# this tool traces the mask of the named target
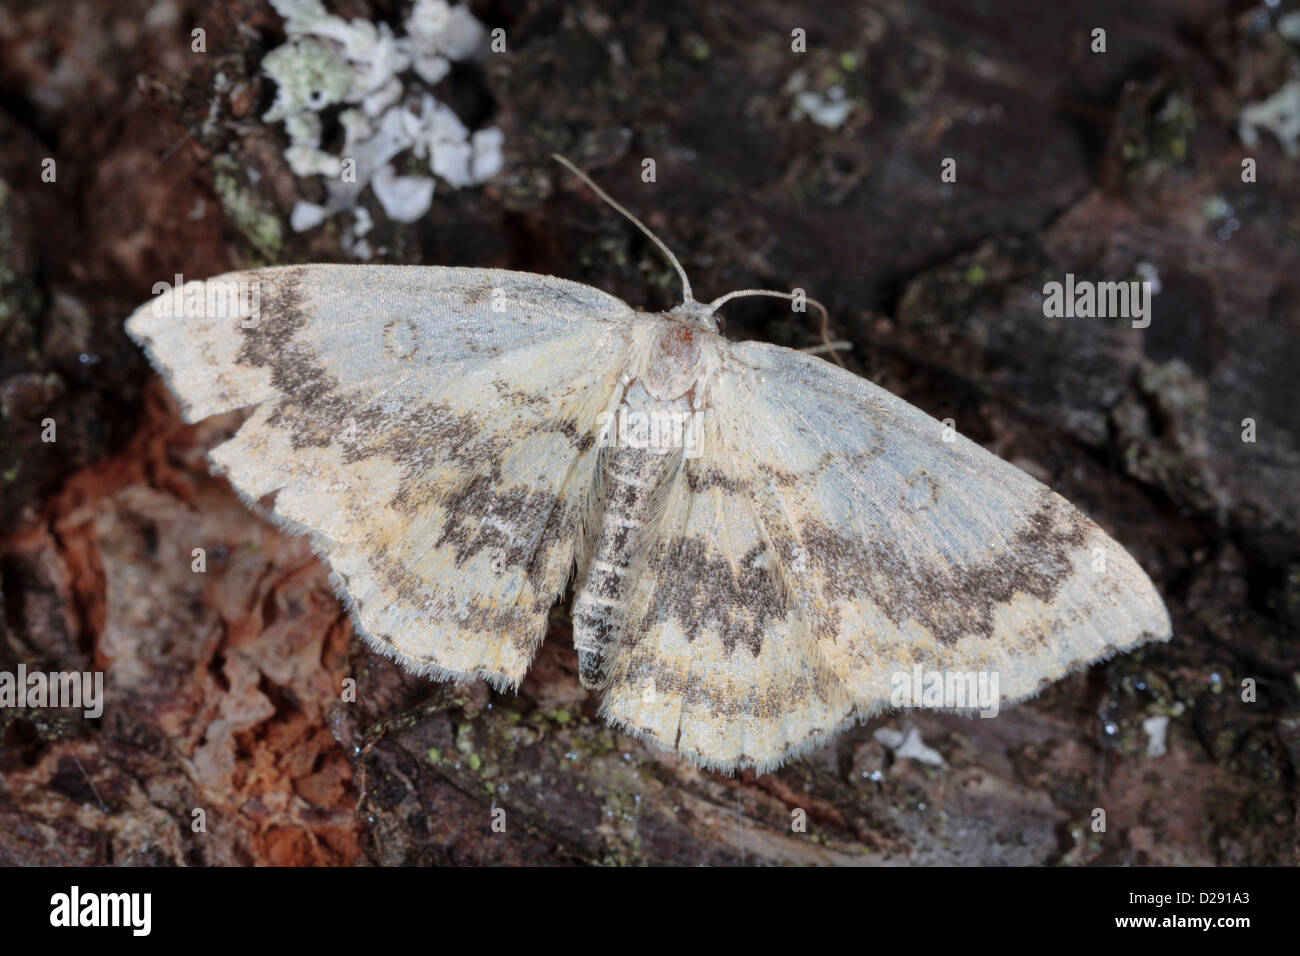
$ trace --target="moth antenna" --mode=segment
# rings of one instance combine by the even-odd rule
[[[807,347],[799,350],[806,353],[816,355],[828,352],[847,351],[852,351],[853,344],[847,340],[840,339],[827,342],[819,345]]]
[[[671,250],[645,225],[633,214],[610,196],[587,175],[568,159],[554,152],[551,157],[564,166],[590,188],[600,198],[633,223],[647,236],[672,264],[681,279],[685,304],[694,302],[692,290],[689,280],[683,268]]]
[[[832,341],[829,335],[829,314],[824,305],[814,298],[804,296],[804,300],[814,306],[820,316],[820,328],[819,333],[823,343],[812,354],[820,352],[829,352],[836,363],[842,367],[846,367],[837,352],[845,348],[850,344],[839,340]],[[799,297],[795,294],[769,290],[738,290],[726,294],[708,303],[707,308],[711,313],[731,299],[749,296],[769,296],[794,301]]]

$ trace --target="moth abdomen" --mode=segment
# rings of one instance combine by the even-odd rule
[[[652,542],[666,494],[680,473],[685,432],[678,424],[689,409],[688,401],[657,402],[637,383],[632,384],[617,412],[615,426],[607,432],[599,466],[600,492],[596,497],[599,516],[595,540],[574,601],[572,616],[575,647],[579,652],[580,675],[587,686],[600,686],[604,659],[618,643],[624,628],[627,609],[648,542]]]

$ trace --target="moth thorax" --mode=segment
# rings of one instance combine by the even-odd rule
[[[670,401],[680,398],[692,390],[701,376],[701,344],[696,329],[680,321],[671,320],[663,323],[656,335],[642,378],[646,390],[657,400]]]

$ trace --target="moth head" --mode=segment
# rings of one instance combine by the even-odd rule
[[[669,316],[695,324],[711,332],[718,332],[719,326],[716,311],[720,306],[731,299],[749,296],[764,296],[782,298],[798,303],[808,302],[821,314],[823,342],[830,345],[827,335],[828,315],[824,306],[816,300],[799,293],[788,293],[771,290],[736,290],[707,303],[701,303],[694,299],[690,280],[675,255],[657,236],[634,215],[610,196],[568,159],[558,154],[552,154],[553,158],[567,168],[607,203],[637,226],[655,245],[672,265],[680,277],[683,288],[683,302],[668,312]]]
[[[712,332],[719,332],[719,326],[718,319],[711,304],[701,303],[688,296],[682,303],[669,310],[667,315],[692,325],[696,325]]]

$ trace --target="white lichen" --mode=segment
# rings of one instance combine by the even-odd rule
[[[1244,106],[1239,117],[1239,135],[1245,146],[1254,147],[1259,143],[1258,129],[1269,130],[1275,135],[1288,158],[1300,154],[1300,80],[1292,79],[1266,100]]]
[[[379,168],[372,180],[371,187],[388,217],[399,222],[411,222],[419,219],[432,203],[434,181],[426,177],[398,175],[391,164]]]
[[[845,89],[837,84],[824,92],[809,88],[808,78],[802,70],[796,70],[786,83],[785,92],[793,97],[792,119],[806,118],[817,124],[829,129],[838,129],[847,121],[852,112],[854,104],[847,96]]]
[[[1147,283],[1151,295],[1159,295],[1163,287],[1158,268],[1155,264],[1145,261],[1139,261],[1135,267],[1135,271],[1141,281]]]
[[[838,129],[848,118],[852,109],[852,104],[846,97],[842,87],[833,86],[824,94],[814,90],[805,90],[797,94],[795,101],[796,110],[811,119],[814,123],[830,129]]]
[[[1278,21],[1276,27],[1278,33],[1291,42],[1300,44],[1300,11],[1293,11],[1282,16]]]
[[[878,742],[893,752],[896,759],[909,759],[932,766],[944,766],[943,756],[923,743],[919,730],[909,723],[902,731],[886,727],[877,728],[873,736]]]
[[[486,31],[465,6],[453,6],[445,0],[416,0],[404,24],[405,36],[396,36],[389,24],[345,19],[329,14],[320,0],[270,0],[284,20],[288,42],[267,54],[262,63],[263,72],[276,83],[276,98],[263,120],[283,123],[290,142],[284,156],[296,176],[326,176],[326,203],[298,202],[289,220],[295,232],[316,227],[330,216],[347,211],[361,217],[360,196],[370,186],[386,215],[398,222],[413,222],[431,208],[436,177],[457,189],[490,180],[502,167],[503,134],[495,126],[471,132],[453,111],[427,91],[409,89],[402,78],[432,86],[447,76],[453,62],[475,59],[485,48]],[[338,154],[322,149],[322,111],[339,105],[344,142]],[[364,227],[359,218],[345,234],[353,254],[370,251],[362,237],[371,227],[367,214]],[[393,162],[408,153],[432,174],[422,176],[410,161]]]
[[[1165,714],[1144,719],[1142,726],[1144,733],[1148,736],[1147,753],[1148,758],[1157,758],[1163,756],[1167,753],[1167,732],[1170,718]]]

